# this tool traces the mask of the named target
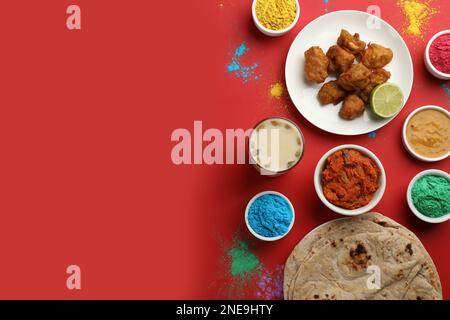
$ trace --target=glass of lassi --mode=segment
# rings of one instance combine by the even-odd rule
[[[251,134],[249,140],[249,156],[250,162],[262,175],[277,176],[282,174],[294,168],[300,161],[304,152],[304,138],[302,133],[298,126],[290,120],[282,117],[272,117],[263,120],[256,125]]]

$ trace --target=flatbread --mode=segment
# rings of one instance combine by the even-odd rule
[[[442,299],[442,290],[439,276],[432,260],[420,241],[413,233],[394,221],[377,213],[369,213],[360,216],[335,220],[325,223],[308,234],[293,250],[286,263],[284,277],[284,296],[286,300],[297,299]],[[371,276],[373,268],[377,268],[380,272],[380,288],[374,288],[366,283]]]

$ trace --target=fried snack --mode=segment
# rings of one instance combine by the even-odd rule
[[[379,85],[388,81],[392,74],[384,69],[380,68],[381,69],[376,69],[372,70],[370,75],[369,78],[370,81],[368,85],[362,89],[359,93],[360,98],[366,103],[368,103],[370,98],[370,95],[374,88]]]
[[[349,209],[356,209],[364,206],[368,204],[379,187],[380,170],[376,164],[368,157],[356,150],[350,149],[345,149],[334,153],[328,158],[326,166],[322,173],[323,192],[327,200],[333,204],[342,208]]]
[[[363,100],[355,94],[351,94],[346,97],[342,106],[339,112],[340,117],[346,120],[352,120],[359,116],[364,112],[365,108],[365,104]]]
[[[324,82],[328,75],[327,68],[328,70],[329,61],[322,49],[316,46],[310,48],[304,53],[305,57],[305,75],[308,80],[313,82],[320,83]]]
[[[362,55],[362,63],[367,67],[371,69],[383,68],[386,65],[392,60],[393,56],[393,52],[390,48],[386,48],[382,46],[377,44],[371,43]]]
[[[360,55],[364,50],[366,46],[365,42],[361,40],[358,33],[351,35],[347,30],[343,29],[342,29],[339,37],[337,41],[337,44],[350,52],[354,55]]]
[[[328,73],[335,73],[333,72],[341,73],[347,71],[353,63],[356,57],[351,53],[343,49],[339,45],[334,45],[330,47],[326,54],[330,62],[328,68]]]
[[[339,76],[338,81],[339,85],[344,89],[348,91],[352,91],[364,88],[368,85],[370,81],[369,78],[370,74],[370,70],[361,63],[353,64],[347,71],[343,73]]]
[[[322,105],[330,104],[332,103],[335,105],[342,101],[345,97],[346,93],[339,85],[337,80],[333,80],[335,81],[330,81],[324,84],[319,91],[318,96],[319,100]]]

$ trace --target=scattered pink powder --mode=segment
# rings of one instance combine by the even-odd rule
[[[278,265],[273,273],[265,268],[264,267],[261,271],[260,277],[257,283],[258,289],[255,296],[259,299],[270,300],[279,300],[283,299],[283,285],[284,265]]]

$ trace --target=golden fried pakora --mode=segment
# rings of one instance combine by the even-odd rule
[[[345,97],[347,92],[343,90],[339,85],[337,80],[333,80],[335,81],[330,81],[324,84],[319,91],[318,96],[319,100],[322,105],[331,104],[331,103],[335,105],[342,101]]]
[[[339,112],[340,117],[347,120],[352,120],[359,116],[364,112],[365,108],[365,104],[363,100],[356,95],[355,94],[351,94],[346,97],[342,106]]]
[[[372,70],[370,75],[369,78],[370,81],[368,85],[361,90],[359,94],[360,98],[366,103],[368,103],[370,98],[370,95],[374,88],[379,85],[388,81],[392,74],[384,69],[380,68],[381,69],[376,69]]]
[[[305,75],[308,80],[313,82],[320,83],[324,82],[328,75],[328,70],[329,61],[325,54],[321,48],[317,46],[309,48],[304,54],[305,56]]]
[[[373,43],[369,44],[367,49],[363,52],[361,62],[367,67],[371,69],[375,69],[382,68],[390,62],[393,58],[393,51],[389,48],[384,47],[381,45]]]
[[[340,75],[338,79],[339,84],[344,90],[351,91],[357,90],[366,87],[369,83],[370,70],[361,63],[357,63],[359,64],[354,64],[345,72]]]
[[[347,30],[343,29],[342,29],[339,37],[337,41],[337,44],[350,52],[354,55],[360,55],[364,50],[366,46],[366,44],[364,41],[360,40],[360,37],[358,33],[351,35]]]
[[[326,54],[330,62],[328,68],[328,73],[335,73],[333,72],[341,73],[347,71],[353,63],[356,57],[351,53],[345,50],[338,45],[334,45],[329,48]]]

